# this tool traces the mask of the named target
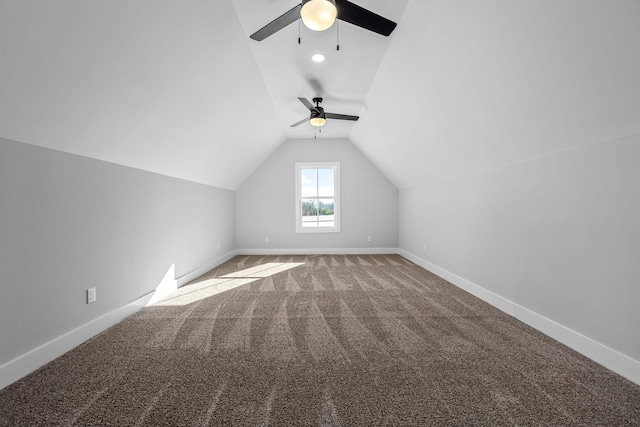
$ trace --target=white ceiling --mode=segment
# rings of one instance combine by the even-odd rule
[[[392,37],[385,37],[344,22],[340,22],[325,32],[314,32],[296,22],[260,42],[248,40],[278,114],[279,120],[288,138],[307,138],[315,136],[310,125],[306,124],[290,129],[291,125],[310,115],[297,98],[302,97],[311,101],[313,97],[319,96],[324,98],[322,105],[326,111],[340,114],[359,115],[367,93]],[[267,1],[245,0],[233,0],[241,23],[247,37],[300,2],[295,0],[271,0]],[[360,0],[360,5],[395,22],[400,20],[408,0],[393,1],[381,0]],[[343,138],[348,136],[354,124],[347,121],[330,120],[322,130],[322,138]],[[322,64],[314,63],[311,59],[312,53],[323,53],[327,58]],[[340,50],[336,50],[339,30]],[[302,44],[297,44],[299,31]]]
[[[503,165],[640,132],[640,1],[558,0],[438,0],[414,0],[409,3],[369,92],[359,121],[349,137],[399,188],[413,187],[418,184]]]
[[[313,138],[313,130],[307,123],[293,129],[288,126],[309,114],[296,97],[324,96],[327,112],[361,115],[360,122],[329,121],[320,138],[348,137],[400,188],[511,163],[542,155],[640,132],[640,2],[633,0],[521,0],[358,0],[354,2],[399,23],[389,39],[348,24],[340,23],[340,51],[335,51],[335,29],[315,34],[302,26],[302,45],[297,45],[298,25],[292,25],[259,43],[247,36],[297,4],[295,0],[170,1],[0,0],[0,136],[220,187],[235,189],[287,138]],[[328,56],[324,64],[312,63],[309,56],[318,51]]]
[[[0,136],[224,188],[235,189],[285,140],[284,131],[231,1],[86,0],[26,1],[0,0]]]

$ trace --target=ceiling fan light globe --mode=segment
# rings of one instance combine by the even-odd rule
[[[337,9],[335,4],[335,0],[309,0],[304,2],[301,11],[301,18],[306,27],[315,31],[323,31],[331,27],[337,18]]]
[[[321,127],[325,125],[326,123],[326,119],[322,117],[312,117],[309,121],[310,124],[315,127]]]

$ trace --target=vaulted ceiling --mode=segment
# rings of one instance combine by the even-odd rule
[[[86,156],[228,189],[236,189],[287,138],[314,138],[311,126],[288,127],[309,114],[296,97],[324,96],[327,111],[361,116],[358,122],[329,121],[318,138],[348,137],[400,188],[505,164],[640,132],[640,2],[632,0],[517,1],[503,0],[361,0],[356,3],[399,23],[389,39],[342,22],[339,27],[340,51],[336,51],[336,28],[316,34],[302,26],[299,46],[297,23],[258,43],[248,36],[295,5],[295,0],[158,1],[0,0],[0,137]],[[327,56],[325,63],[314,64],[309,57],[319,51]]]

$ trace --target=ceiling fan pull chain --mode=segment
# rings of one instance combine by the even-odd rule
[[[336,20],[337,39],[336,51],[337,50],[338,52],[340,48],[339,41],[339,20]]]
[[[301,44],[300,27],[301,24],[300,23],[301,19],[298,19],[298,44]]]

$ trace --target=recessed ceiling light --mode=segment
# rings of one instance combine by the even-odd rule
[[[317,54],[312,55],[312,60],[315,62],[319,63],[324,61],[325,60],[325,56],[324,55],[320,53],[315,53]]]

